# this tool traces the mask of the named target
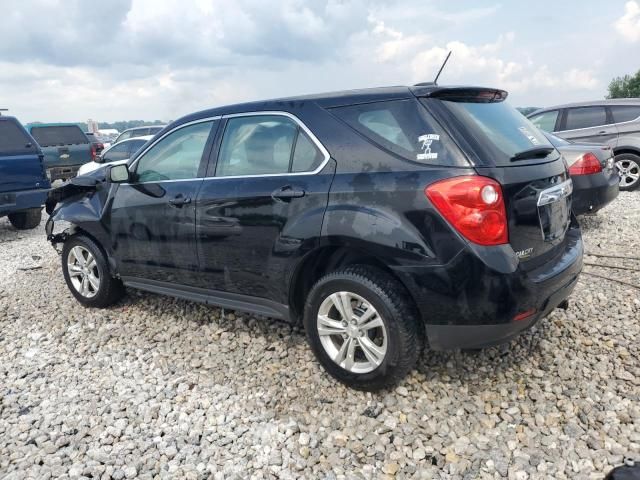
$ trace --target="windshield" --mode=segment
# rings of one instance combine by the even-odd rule
[[[490,161],[498,165],[512,165],[511,159],[517,156],[521,152],[553,146],[540,130],[518,111],[506,102],[474,102],[450,100],[422,99],[426,102],[436,102],[444,108],[453,119],[454,126],[462,130],[462,134],[469,142],[474,150],[483,157],[483,162]],[[538,162],[546,160],[543,158],[531,159]]]

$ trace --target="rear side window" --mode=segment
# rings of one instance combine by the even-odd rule
[[[567,110],[567,113],[565,130],[569,130],[594,127],[608,124],[607,123],[606,116],[606,112],[604,107],[580,107],[576,108],[571,108]]]
[[[468,166],[451,139],[435,120],[417,100],[396,100],[351,106],[334,108],[332,112],[373,143],[394,154],[411,161],[433,165]]]
[[[308,172],[315,171],[321,164],[325,156],[293,119],[277,115],[257,115],[229,119],[224,133],[216,170],[216,177],[238,176]]]
[[[35,151],[36,147],[32,144],[32,140],[27,135],[23,128],[10,119],[0,119],[0,154],[8,154],[31,153]]]
[[[557,121],[559,110],[554,110],[541,113],[537,115],[530,117],[530,121],[537,127],[542,130],[547,132],[551,132],[555,131],[556,119]]]
[[[31,128],[31,134],[41,147],[83,144],[88,144],[88,140],[87,138],[79,127],[74,125],[67,126],[56,126],[34,127]]]
[[[617,123],[632,121],[640,118],[640,106],[611,106],[610,108],[612,113],[614,122]]]

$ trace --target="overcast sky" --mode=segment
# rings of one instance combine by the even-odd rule
[[[107,0],[0,0],[2,40],[0,44],[0,104],[23,121],[83,121],[89,118],[105,121],[136,119],[169,120],[191,112],[228,103],[351,88],[415,83],[432,79],[449,48],[454,53],[439,83],[472,83],[507,89],[515,106],[545,106],[563,102],[602,98],[612,77],[640,70],[640,0],[506,2],[412,0],[402,1],[364,0]]]

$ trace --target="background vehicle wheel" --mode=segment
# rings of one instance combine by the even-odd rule
[[[632,154],[625,153],[615,156],[615,163],[620,179],[619,188],[623,191],[635,190],[640,184],[640,157]]]
[[[42,208],[35,208],[27,210],[8,214],[8,218],[10,222],[16,229],[21,230],[26,230],[36,228],[41,222]]]
[[[373,391],[389,387],[399,382],[415,365],[423,346],[422,327],[415,308],[400,284],[382,270],[365,266],[352,266],[321,278],[311,290],[305,305],[304,323],[309,343],[318,360],[329,374],[351,387],[362,390]]]
[[[64,243],[62,253],[62,268],[65,280],[74,297],[81,303],[88,307],[106,307],[118,301],[125,293],[124,287],[121,281],[111,276],[109,270],[106,257],[101,248],[89,237],[79,234],[71,237]]]

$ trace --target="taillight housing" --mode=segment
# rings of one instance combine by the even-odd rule
[[[569,174],[573,176],[588,175],[598,173],[602,171],[602,166],[600,162],[596,156],[593,153],[589,152],[580,156],[577,161],[572,164],[569,169]]]
[[[425,194],[442,216],[461,234],[471,242],[485,246],[498,245],[508,243],[508,225],[503,193],[500,184],[493,179],[481,176],[461,176],[445,179],[434,183],[425,188]]]
[[[91,160],[94,161],[96,157],[96,149],[95,145],[91,144]]]

